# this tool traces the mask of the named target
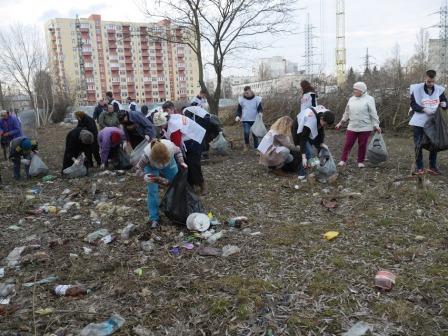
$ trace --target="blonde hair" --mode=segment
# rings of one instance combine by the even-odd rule
[[[270,129],[278,134],[285,135],[292,139],[292,135],[291,131],[293,123],[293,119],[288,116],[285,116],[280,118],[272,125]]]
[[[170,161],[170,154],[168,149],[166,145],[162,143],[159,139],[155,139],[150,142],[151,149],[151,159],[156,163],[161,165],[165,165],[169,163]]]

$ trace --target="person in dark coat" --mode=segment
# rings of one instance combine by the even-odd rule
[[[29,169],[31,161],[32,156],[30,155],[33,153],[37,153],[38,147],[37,141],[26,137],[27,136],[23,136],[15,138],[11,141],[10,146],[10,153],[9,157],[13,164],[13,172],[15,180],[20,180],[20,172],[21,164],[23,164],[27,178],[29,178]]]
[[[127,140],[130,144],[133,149],[141,142],[145,139],[145,136],[147,136],[151,139],[155,138],[156,133],[155,128],[152,122],[142,115],[141,112],[133,111],[119,111],[118,118],[120,122],[123,126]]]
[[[86,157],[85,164],[86,168],[92,167],[92,149],[94,141],[94,135],[89,131],[85,129],[80,127],[76,127],[69,132],[66,137],[66,143],[63,161],[63,170],[69,167],[73,164],[73,158],[77,158],[83,151]]]
[[[98,131],[97,126],[94,119],[82,111],[77,111],[76,113],[75,111],[75,116],[78,121],[78,123],[77,127],[83,128],[91,132],[94,136],[94,141],[92,149],[92,153],[98,167],[99,166],[101,165],[101,160],[99,152],[98,135]],[[92,157],[88,158],[86,157],[87,160],[92,162],[92,167],[93,165],[93,161]]]
[[[103,111],[107,111],[107,105],[103,97],[98,103],[96,107],[95,108],[93,115],[93,119],[96,121],[98,121],[99,117]]]

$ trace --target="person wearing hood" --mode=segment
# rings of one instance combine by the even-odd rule
[[[322,105],[318,105],[316,108],[312,107],[300,112],[295,119],[292,128],[292,133],[295,146],[300,146],[300,156],[301,164],[299,164],[299,173],[298,177],[300,181],[306,179],[306,170],[308,167],[308,161],[312,156],[312,146],[317,147],[318,153],[322,149],[328,149],[328,146],[324,143],[325,137],[325,127],[333,125],[335,118],[335,114]]]
[[[29,138],[25,136],[21,136],[14,139],[10,142],[10,153],[9,157],[13,164],[13,172],[15,180],[20,180],[20,173],[21,163],[25,164],[24,165],[25,171],[27,178],[29,178],[29,169],[33,152],[34,153],[37,153],[38,147],[37,141]]]
[[[262,115],[262,111],[263,111],[261,102],[262,98],[259,96],[255,96],[252,91],[250,86],[246,86],[244,89],[243,97],[240,97],[235,120],[237,122],[242,122],[244,139],[245,146],[243,151],[248,151],[250,144],[250,138],[251,128],[255,122],[256,118],[258,114]],[[254,149],[258,147],[258,138],[253,134]]]
[[[379,126],[380,121],[377,112],[374,98],[367,94],[367,85],[363,82],[356,82],[353,87],[353,95],[349,100],[342,118],[340,122],[336,125],[336,129],[339,130],[345,122],[349,121],[345,137],[345,142],[339,166],[345,166],[352,148],[356,141],[358,141],[358,150],[357,163],[359,168],[365,168],[365,163],[364,165],[368,140],[372,130],[381,134],[381,130]]]
[[[299,83],[301,84],[300,85],[302,90],[302,96],[300,100],[300,111],[303,111],[311,107],[316,107],[317,105],[317,95],[314,88],[309,81],[305,80],[304,80]]]
[[[147,136],[151,139],[155,138],[156,134],[154,124],[140,112],[136,111],[120,111],[119,118],[120,122],[123,126],[126,136],[127,140],[130,144],[133,149],[146,138],[144,137]]]
[[[103,97],[102,99],[100,99],[94,110],[93,115],[93,119],[96,121],[98,121],[99,117],[100,116],[102,112],[107,110],[107,105]]]
[[[91,132],[84,128],[76,127],[69,132],[66,137],[64,154],[63,161],[63,170],[69,167],[73,164],[73,158],[78,158],[80,154],[84,152],[86,159],[84,163],[87,169],[93,166],[93,163],[87,159],[92,157],[92,149],[94,141],[94,136]]]
[[[104,170],[107,166],[109,160],[116,160],[118,156],[118,152],[121,145],[125,139],[125,135],[122,129],[115,127],[106,127],[98,133],[98,140],[100,148],[101,164],[100,168]]]
[[[201,89],[198,95],[191,100],[190,105],[191,106],[197,106],[201,108],[205,108],[206,104],[207,106],[206,91],[202,89]]]
[[[188,167],[185,163],[181,149],[172,142],[165,139],[153,139],[144,150],[144,154],[140,159],[136,166],[137,176],[143,177],[147,185],[148,196],[147,201],[150,228],[154,229],[159,226],[159,185],[164,186],[168,186],[174,179],[178,172],[178,168],[187,169]]]
[[[23,136],[20,120],[15,115],[11,114],[5,110],[0,110],[0,136],[8,141],[8,144],[12,140],[19,137]]]
[[[185,161],[189,168],[188,171],[188,183],[194,188],[196,192],[202,195],[207,194],[207,186],[203,177],[201,164],[202,144],[206,131],[204,128],[194,121],[183,115],[179,114],[173,114],[169,115],[165,112],[157,112],[153,118],[155,127],[160,128],[162,135],[167,139],[171,140],[174,144],[185,152]]]
[[[100,130],[106,127],[118,127],[120,123],[118,119],[118,113],[114,111],[114,108],[112,104],[107,105],[107,111],[103,111],[99,117],[98,121],[99,127]]]
[[[437,111],[439,106],[446,111],[447,107],[447,99],[445,95],[445,87],[435,84],[436,75],[436,71],[432,70],[428,70],[426,73],[425,82],[411,85],[410,89],[411,97],[411,101],[410,105],[411,109],[414,113],[409,123],[409,124],[413,129],[413,133],[415,149],[415,170],[414,174],[420,175],[424,174],[424,168],[422,148],[422,141],[425,133],[424,128],[426,123]],[[440,175],[441,173],[437,166],[437,151],[430,149],[429,158],[429,169],[426,171],[431,175]]]
[[[74,113],[75,116],[78,121],[77,127],[83,128],[89,131],[93,134],[94,138],[94,142],[92,146],[92,153],[94,158],[97,163],[97,167],[101,165],[101,160],[99,152],[98,135],[98,131],[96,123],[94,119],[88,115],[83,111],[78,111]],[[92,162],[93,164],[93,160],[91,156],[90,158],[85,158],[88,160]]]

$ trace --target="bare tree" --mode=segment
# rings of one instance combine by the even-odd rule
[[[429,62],[429,53],[428,48],[429,34],[426,30],[422,28],[417,34],[416,38],[415,49],[415,53],[409,61],[409,67],[411,72],[411,76],[412,80],[418,81],[422,80],[425,72],[428,68]]]
[[[40,126],[47,121],[42,119],[37,108],[33,88],[34,80],[37,73],[46,68],[46,56],[40,32],[37,28],[16,24],[0,31],[0,76],[7,82],[14,83],[24,92],[28,95],[31,103],[31,107],[35,110],[36,126]]]
[[[159,28],[149,32],[150,37],[174,43],[180,43],[188,45],[197,57],[199,73],[199,85],[206,93],[211,113],[217,114],[223,78],[222,74],[226,60],[237,52],[249,49],[259,49],[265,47],[270,43],[260,42],[260,37],[265,37],[287,31],[294,11],[294,2],[285,0],[157,0],[154,12],[146,6],[144,10],[149,17],[157,17],[168,20],[176,27],[181,27],[186,32],[182,35],[176,34],[161,34]],[[204,64],[211,64],[217,78],[215,90],[207,88],[204,78]],[[206,62],[208,53],[210,57],[210,62]]]

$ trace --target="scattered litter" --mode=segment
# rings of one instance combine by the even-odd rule
[[[333,209],[337,208],[338,204],[336,200],[335,199],[329,200],[322,198],[321,201],[321,205],[326,208],[329,209]]]
[[[52,181],[56,179],[56,177],[52,175],[47,175],[43,177],[42,180],[44,182],[48,182]]]
[[[339,236],[339,232],[337,231],[329,231],[324,234],[324,239],[328,240],[329,241]]]
[[[208,230],[210,226],[210,219],[207,215],[200,213],[193,213],[188,216],[188,217],[186,221],[186,225],[187,227],[190,231],[194,231],[203,232]]]
[[[106,244],[108,244],[115,241],[117,238],[117,236],[112,234],[109,234],[103,237],[99,240],[99,243]]]
[[[36,196],[27,194],[26,196],[25,194],[25,199],[28,200],[32,200],[36,198],[34,197]]]
[[[25,264],[27,263],[44,262],[49,261],[50,259],[50,257],[47,252],[40,251],[33,254],[28,254],[22,257],[22,258],[21,262]]]
[[[30,188],[32,189],[27,190],[27,194],[28,193],[35,195],[39,195],[42,191],[42,189],[40,187],[36,186],[34,187]]]
[[[222,255],[223,257],[227,257],[240,252],[241,250],[238,246],[232,245],[227,245],[222,248]]]
[[[300,186],[299,188],[299,185],[294,185],[294,189],[299,190]]]
[[[20,264],[20,259],[22,254],[26,249],[28,247],[24,246],[20,246],[22,247],[17,247],[12,250],[6,258],[6,262],[7,262],[9,267],[14,267]]]
[[[83,217],[80,215],[76,215],[72,217],[72,220],[79,220]]]
[[[121,238],[125,240],[130,238],[135,232],[137,228],[137,227],[135,224],[131,223],[129,223],[123,230],[121,234]]]
[[[7,228],[14,231],[18,231],[22,229],[22,228],[16,225],[12,225]]]
[[[91,244],[104,237],[110,234],[108,230],[106,229],[101,229],[87,235],[87,236],[85,239],[86,242],[91,243]]]
[[[182,246],[184,248],[188,250],[190,250],[194,249],[194,244],[188,242],[184,242]]]
[[[0,283],[0,299],[3,300],[7,300],[9,296],[13,296],[15,293],[15,286],[14,284]],[[3,304],[9,304],[9,300],[8,303],[0,303]]]
[[[147,241],[142,241],[140,244],[141,249],[147,252],[154,250],[155,246],[153,241],[151,240]]]
[[[223,237],[225,231],[224,230],[214,234],[207,238],[207,242],[210,244],[214,244],[215,242]]]
[[[417,209],[416,212],[418,216],[422,216],[423,212],[423,210],[421,209]]]
[[[170,249],[169,250],[170,253],[174,255],[179,255],[181,251],[179,247],[180,246],[175,246]]]
[[[421,235],[418,235],[413,238],[417,241],[424,241],[425,239],[425,237]]]
[[[83,247],[83,250],[84,254],[89,255],[93,250],[91,248],[87,247]]]
[[[71,254],[70,252],[69,257],[72,259],[76,259],[80,257],[76,254],[72,253]]]
[[[59,296],[70,296],[75,297],[90,294],[91,290],[88,289],[83,286],[79,285],[58,285],[54,287],[52,292],[56,295]]]
[[[47,284],[55,281],[59,279],[59,277],[54,275],[52,275],[46,278],[35,282],[25,283],[22,286],[27,288],[32,287],[36,285],[38,285]]]
[[[376,287],[385,291],[389,291],[393,288],[395,284],[396,277],[392,272],[385,270],[381,270],[383,271],[378,271],[375,277],[375,287]]]
[[[54,309],[52,308],[40,308],[36,310],[35,313],[39,315],[44,316],[50,315],[54,313]]]
[[[71,190],[69,189],[64,189],[62,193],[60,194],[63,195],[67,195],[71,193]]]
[[[198,250],[198,254],[202,256],[222,256],[223,251],[219,248],[217,248],[205,246],[201,245]]]
[[[367,332],[373,332],[373,326],[362,321],[359,321],[351,327],[348,331],[342,334],[342,336],[361,336],[366,335]]]
[[[132,329],[133,333],[138,336],[152,336],[154,335],[151,331],[144,327],[140,325],[138,325]]]
[[[139,275],[137,276],[142,276],[143,274],[143,270],[142,268],[138,268],[134,270],[134,274]]]
[[[243,226],[248,224],[248,218],[243,216],[238,216],[240,217],[236,217],[228,219],[225,223],[230,227],[240,228]]]
[[[105,336],[110,335],[122,327],[126,320],[117,314],[115,312],[107,321],[100,323],[90,323],[80,331],[80,336]]]
[[[5,274],[5,269],[6,268],[2,267],[0,269],[0,278],[3,278]]]
[[[75,208],[79,209],[81,208],[79,203],[77,202],[68,202],[64,204],[63,209],[63,210],[67,210],[67,211],[71,209],[73,207],[77,207]]]

